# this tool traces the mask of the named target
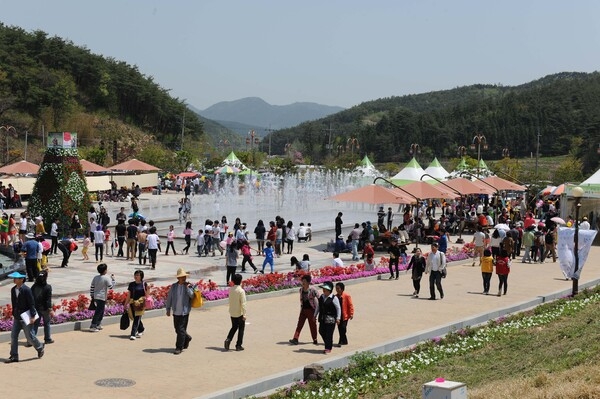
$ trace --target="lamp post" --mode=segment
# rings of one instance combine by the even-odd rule
[[[510,151],[506,146],[504,149],[503,147],[502,153],[502,157],[505,158],[509,158],[510,156]]]
[[[339,145],[335,148],[337,148],[337,156],[339,157],[341,153],[345,152],[345,146],[343,145]]]
[[[416,159],[416,155],[420,154],[421,150],[419,144],[414,143],[410,145],[409,149],[409,153],[410,155],[415,157]]]
[[[17,133],[16,128],[13,126],[7,125],[3,125],[1,126],[0,127],[0,131],[3,130],[6,132],[6,148],[5,159],[5,163],[9,163],[9,146],[8,133],[12,130],[16,135]]]
[[[463,146],[459,146],[457,150],[458,156],[461,158],[465,156],[467,152],[467,147]]]
[[[246,137],[246,146],[247,148],[249,144],[250,145],[251,165],[256,168],[255,162],[254,145],[258,146],[259,142],[260,144],[260,139],[254,136],[256,136],[256,132],[252,128],[252,130],[248,132],[248,137]],[[250,170],[250,174],[252,177],[252,167]]]
[[[572,274],[572,296],[578,295],[578,277],[576,277],[579,269],[579,248],[578,244],[579,238],[579,214],[581,206],[581,198],[583,197],[584,191],[581,187],[578,186],[572,189],[572,194],[575,200],[575,217],[576,223],[575,223],[574,246],[574,270]]]
[[[477,168],[477,176],[481,175],[480,174],[480,170],[481,150],[481,148],[483,143],[483,149],[486,150],[488,149],[488,145],[486,139],[486,137],[482,134],[478,134],[474,136],[471,146],[470,146],[472,150],[478,149],[477,150],[477,161],[478,159]]]
[[[358,151],[360,147],[357,138],[353,137],[352,137],[347,140],[347,148],[350,147],[352,158],[353,156],[354,149],[356,146],[357,151]]]
[[[284,152],[289,158],[290,154],[292,148],[292,144],[290,143],[286,143],[284,147]]]

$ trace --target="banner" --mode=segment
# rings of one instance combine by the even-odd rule
[[[558,234],[557,253],[561,270],[566,278],[572,278],[579,279],[581,272],[586,261],[593,241],[597,233],[597,230],[579,230],[578,235],[578,247],[579,260],[577,273],[574,270],[575,266],[574,243],[575,228],[559,227]]]
[[[48,132],[48,148],[77,148],[77,133],[73,132]]]

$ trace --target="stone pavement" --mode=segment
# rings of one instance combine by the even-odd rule
[[[193,337],[190,348],[178,356],[173,355],[175,336],[171,320],[160,310],[150,312],[144,318],[146,332],[141,339],[130,341],[128,331],[120,331],[115,318],[107,322],[103,331],[93,334],[84,330],[54,334],[55,343],[47,346],[45,357],[39,361],[33,348],[19,347],[21,363],[3,365],[3,379],[11,382],[2,389],[8,397],[14,395],[33,397],[40,395],[50,398],[79,398],[83,396],[110,396],[114,398],[183,398],[206,397],[233,398],[267,391],[275,386],[290,383],[300,375],[303,366],[315,362],[331,366],[343,365],[348,356],[360,350],[370,349],[379,352],[398,348],[405,344],[444,333],[451,325],[472,324],[561,295],[571,289],[571,282],[564,280],[557,263],[531,264],[514,263],[509,278],[508,296],[482,296],[481,270],[470,266],[470,262],[450,263],[449,276],[444,281],[445,299],[428,301],[428,284],[424,280],[420,299],[412,299],[412,284],[408,275],[402,275],[398,281],[372,278],[348,283],[347,290],[353,297],[357,313],[348,326],[349,345],[324,356],[321,346],[312,346],[308,326],[304,327],[298,346],[291,346],[288,342],[294,332],[299,310],[296,290],[248,297],[248,317],[243,352],[224,352],[222,345],[230,325],[226,303],[212,303],[191,313],[188,331]],[[175,270],[181,266],[199,270],[203,276],[213,272],[216,280],[224,268],[204,271],[203,259],[179,256],[160,256],[155,274],[148,276],[162,282],[174,282]],[[64,289],[76,291],[83,282],[86,291],[95,268],[93,262],[88,264],[75,263],[67,269],[55,269],[51,274],[51,283],[72,277],[72,286]],[[596,284],[600,278],[600,269],[595,261],[600,254],[600,248],[593,247],[579,285]],[[122,283],[128,282],[136,265],[122,261],[109,260],[109,266]],[[295,252],[301,254],[311,246],[317,246],[309,252],[314,264],[325,264],[332,254],[320,252],[315,240],[304,247],[298,246]],[[0,362],[8,357],[9,344],[3,339]],[[287,267],[289,256],[280,259],[281,270]],[[108,378],[108,386],[99,386],[95,382]],[[135,384],[127,387],[113,387],[127,381]],[[0,287],[3,297],[11,285]],[[460,376],[444,376],[450,379],[460,380]],[[210,259],[209,268],[219,261]],[[87,328],[90,321],[84,321],[82,327]],[[492,288],[498,281],[494,275]]]

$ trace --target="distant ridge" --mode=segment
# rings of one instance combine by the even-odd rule
[[[228,121],[250,126],[265,127],[270,127],[273,129],[278,129],[292,127],[304,122],[319,119],[344,110],[344,108],[335,106],[330,106],[307,102],[298,102],[287,105],[272,105],[260,98],[256,97],[247,97],[239,100],[220,102],[198,112],[203,117],[221,122]]]

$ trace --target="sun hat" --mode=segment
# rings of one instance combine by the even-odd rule
[[[18,271],[15,271],[7,276],[7,277],[12,278],[26,278],[26,275],[23,274]]]
[[[185,277],[189,276],[189,272],[188,274],[183,268],[179,268],[178,270],[177,268],[177,272],[176,276],[177,278],[181,277]]]
[[[326,289],[330,291],[333,291],[333,286],[332,282],[325,282],[322,284],[318,286],[321,288]]]

